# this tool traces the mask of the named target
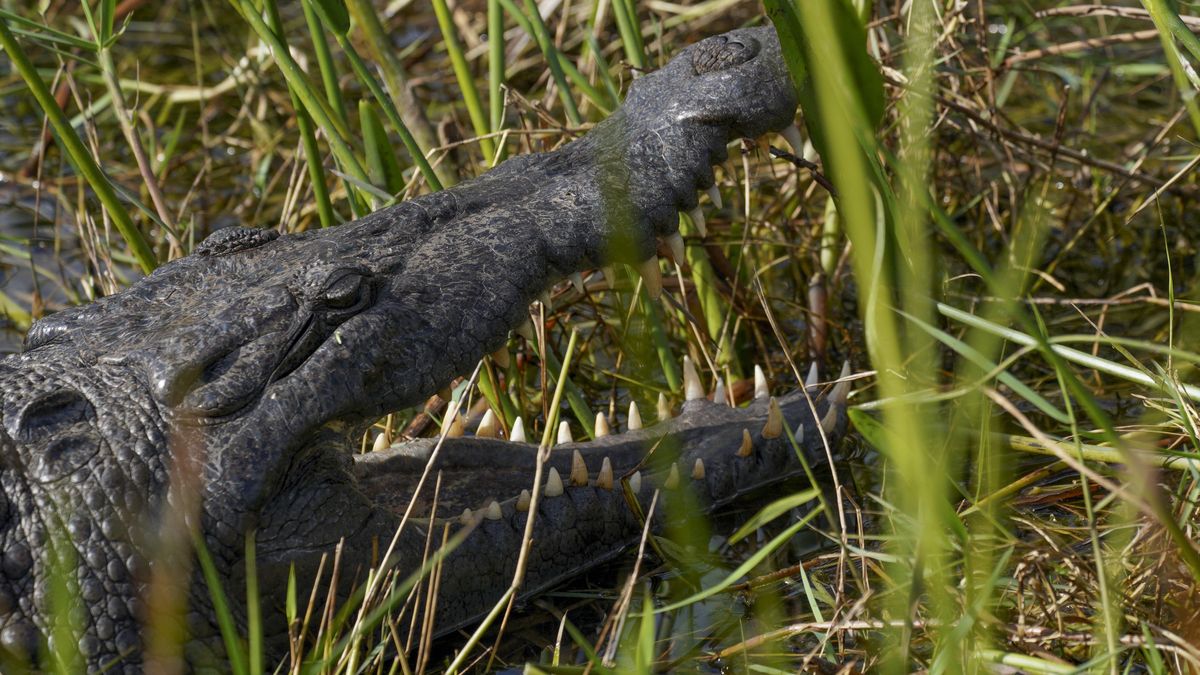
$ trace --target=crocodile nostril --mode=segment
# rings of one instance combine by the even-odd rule
[[[696,45],[692,58],[693,69],[697,75],[723,70],[746,62],[753,58],[759,50],[759,44],[752,38],[744,37],[717,36],[703,41]]]

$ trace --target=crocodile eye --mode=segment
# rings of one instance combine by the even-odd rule
[[[322,296],[322,303],[327,309],[341,310],[355,307],[365,300],[369,286],[365,281],[365,276],[358,272],[347,272],[333,280],[325,289]]]
[[[752,38],[743,37],[715,36],[702,41],[696,45],[692,57],[692,63],[694,71],[698,75],[726,69],[746,62],[753,58],[759,51],[759,43]]]

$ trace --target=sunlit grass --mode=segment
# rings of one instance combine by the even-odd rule
[[[716,551],[692,551],[650,537],[641,547],[654,555],[591,596],[604,621],[551,617],[535,642],[510,629],[396,656],[385,626],[426,569],[378,572],[370,593],[326,612],[326,596],[292,582],[286,609],[294,637],[285,669],[291,672],[430,671],[532,661],[531,672],[642,672],[669,667],[799,668],[819,661],[864,670],[958,672],[1003,665],[1031,672],[1169,672],[1200,663],[1190,591],[1199,571],[1193,506],[1200,493],[1196,366],[1200,359],[1193,162],[1200,43],[1168,3],[1156,2],[1099,20],[1080,14],[1033,15],[1027,8],[919,2],[902,5],[778,0],[764,4],[790,46],[806,125],[836,200],[806,172],[739,143],[717,172],[723,208],[705,202],[708,237],[686,216],[687,268],[663,267],[666,288],[681,304],[652,303],[631,268],[586,274],[584,294],[565,283],[551,293],[534,340],[515,339],[455,393],[471,421],[491,407],[509,428],[518,416],[548,440],[560,414],[581,436],[591,436],[597,410],[619,423],[632,400],[650,420],[660,393],[671,407],[682,401],[680,361],[685,353],[700,365],[706,386],[743,387],[758,362],[780,391],[793,386],[816,359],[827,382],[845,357],[855,365],[855,413],[868,461],[837,467],[838,501],[803,488],[712,532],[729,537]],[[630,80],[701,36],[762,18],[756,3],[712,1],[691,6],[612,0],[564,4],[543,18],[533,2],[494,0],[477,16],[458,3],[411,4],[397,14],[364,0],[288,3],[235,1],[137,10],[135,22],[161,22],[187,39],[167,49],[174,71],[158,69],[140,24],[114,17],[114,2],[40,16],[22,8],[0,15],[0,39],[14,70],[3,88],[47,119],[57,141],[19,186],[63,206],[61,219],[82,234],[91,279],[35,261],[0,233],[4,262],[80,299],[115,288],[123,269],[148,270],[187,251],[222,217],[295,230],[334,225],[390,202],[476,176],[505,156],[552,149],[610,113]],[[233,617],[228,597],[256,596],[256,588],[223,588],[209,575],[233,671],[275,672],[262,653],[260,616]],[[63,299],[0,288],[0,308],[19,329]],[[1055,52],[1062,44],[1149,28],[1156,36]],[[387,439],[423,429],[413,409],[380,421]],[[710,618],[746,596],[768,610]],[[71,607],[69,578],[53,586],[55,607]],[[63,652],[54,667],[71,673],[78,654]],[[827,327],[827,346],[809,338],[817,322]],[[104,218],[88,216],[91,197],[102,203]],[[694,580],[713,557],[724,567]],[[798,535],[814,535],[821,547],[801,547]],[[77,629],[65,618],[53,628],[66,636]]]

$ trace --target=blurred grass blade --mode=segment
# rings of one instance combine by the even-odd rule
[[[1070,362],[1134,382],[1162,391],[1170,391],[1159,380],[1137,369],[1110,361],[1076,349],[1052,343],[1049,348],[1053,353]],[[1041,343],[1038,339],[1025,333],[996,324],[943,303],[937,303],[937,310],[949,318],[1004,338],[1021,345],[1037,348]],[[1200,402],[1200,386],[1181,384],[1179,390],[1194,402]]]
[[[660,614],[672,611],[695,603],[718,594],[734,584],[764,561],[780,547],[790,542],[793,537],[812,520],[823,511],[822,508],[815,508],[774,537],[751,556],[747,557],[739,566],[718,583],[702,590],[682,600],[676,601],[654,609],[654,614]]]
[[[986,372],[995,371],[999,366],[985,355],[970,345],[908,313],[900,312],[903,316],[942,343]],[[996,376],[997,380],[1010,388],[1013,392],[1033,405],[1043,413],[1061,423],[1070,424],[1070,417],[1006,370],[1001,370]]]
[[[768,15],[774,24],[798,94],[806,126],[814,144],[826,165],[835,161],[836,155],[831,154],[826,129],[829,125],[843,123],[847,114],[856,127],[874,129],[882,122],[884,110],[884,95],[882,78],[877,67],[866,51],[866,32],[853,7],[843,0],[829,0],[821,5],[828,9],[834,28],[834,36],[812,36],[800,18],[793,0],[764,0]],[[821,63],[814,55],[811,44],[815,38],[834,46],[848,68],[849,81],[840,83],[845,93],[840,99],[848,105],[836,115],[830,115],[817,104],[814,94],[810,63]]]
[[[794,509],[818,498],[820,494],[820,489],[816,487],[794,493],[774,501],[764,507],[756,514],[748,519],[741,527],[728,537],[728,545],[736,543],[755,531]]]
[[[158,266],[156,256],[120,201],[108,177],[99,167],[71,126],[64,113],[9,29],[7,19],[0,19],[0,46],[8,55],[15,69],[21,76],[46,116],[59,142],[75,168],[96,194],[137,260],[144,273],[149,274]]]
[[[256,557],[256,531],[252,529],[246,532],[244,537],[245,545],[246,599],[246,622],[249,635],[248,646],[249,659],[248,670],[253,675],[259,675],[264,672],[263,665],[264,650],[263,637],[263,626],[259,593]]]
[[[55,29],[46,25],[0,8],[0,21],[7,21],[10,25],[11,30],[15,33],[39,40],[51,41],[88,52],[94,52],[97,48],[96,43]]]
[[[1200,90],[1200,83],[1194,66],[1180,53],[1175,40],[1178,40],[1197,62],[1200,62],[1200,41],[1184,23],[1172,5],[1165,0],[1142,0],[1158,32],[1168,67],[1196,132],[1200,134],[1200,106],[1197,102],[1196,95]]]
[[[192,538],[196,554],[209,594],[230,670],[235,675],[249,675],[246,653],[217,570],[203,538],[198,532],[192,531]]]
[[[305,0],[305,4],[309,6],[320,16],[321,20],[337,34],[346,34],[350,28],[350,19],[345,4],[342,0]]]

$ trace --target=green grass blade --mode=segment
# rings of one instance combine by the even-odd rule
[[[263,639],[263,627],[257,575],[255,530],[249,530],[245,534],[246,604],[246,618],[249,637],[248,644],[249,661],[248,670],[253,675],[259,675],[264,672],[263,663],[264,650]]]
[[[488,79],[489,95],[490,128],[492,132],[500,132],[503,121],[504,105],[502,88],[505,72],[504,16],[499,0],[488,0],[487,9],[488,33],[488,61],[489,75]]]
[[[119,199],[109,178],[99,167],[70,124],[66,116],[16,40],[9,28],[7,19],[0,19],[0,46],[8,55],[15,69],[22,78],[45,114],[59,142],[75,168],[96,194],[134,255],[143,271],[148,274],[159,265],[155,254]]]
[[[0,8],[0,20],[8,21],[13,32],[38,40],[45,40],[93,53],[97,48],[96,43],[73,35],[56,30],[51,27]]]
[[[810,488],[776,500],[765,506],[756,514],[750,518],[728,537],[728,543],[732,545],[750,534],[781,516],[802,505],[819,498],[820,494],[820,488]]]
[[[318,96],[302,70],[292,57],[288,48],[279,35],[264,22],[257,9],[247,0],[228,0],[250,25],[254,31],[270,48],[276,63],[292,91],[296,94],[305,109],[324,133],[340,166],[351,176],[364,183],[369,182],[364,169],[355,154],[348,140],[350,136],[348,129],[336,117],[326,100]]]
[[[404,187],[403,171],[390,143],[383,126],[371,103],[366,100],[359,100],[360,127],[363,135],[363,144],[367,154],[367,168],[374,185],[386,187],[387,191],[393,195],[400,193]]]
[[[485,137],[489,132],[488,118],[484,116],[481,104],[475,88],[473,75],[457,37],[457,33],[446,0],[433,0],[433,6],[442,35],[444,44],[451,61],[460,90],[475,132],[479,137],[479,145],[488,163],[492,163],[496,155],[495,146],[491,138]]]
[[[528,20],[533,31],[533,36],[541,49],[557,88],[568,119],[573,125],[577,126],[581,124],[582,120],[563,71],[561,54],[554,47],[552,38],[542,18],[537,5],[533,0],[525,0],[525,7]]]
[[[557,47],[552,40],[539,38],[540,32],[524,11],[511,0],[500,0],[500,3],[522,30],[535,39],[548,64],[554,63],[596,107],[606,115],[615,108],[616,95],[607,96],[600,93]],[[541,31],[549,35],[548,30],[538,16],[542,26]],[[556,77],[556,85],[560,81]]]
[[[435,192],[442,189],[442,183],[408,129],[394,105],[357,53],[347,36],[338,34],[337,39],[358,78],[369,89],[408,151],[426,181]]]
[[[332,57],[323,27],[322,21],[313,5],[321,0],[302,0],[301,4],[312,41],[324,90],[328,101],[335,115],[345,124],[347,116],[344,100],[339,86],[337,69]]]
[[[289,85],[288,89],[293,109],[296,115],[297,127],[300,135],[311,185],[321,227],[329,227],[337,224],[325,176],[322,153],[317,142],[311,118],[302,103],[294,88]],[[277,34],[282,34],[282,26],[275,0],[264,0],[264,6],[268,14],[269,25]],[[323,40],[314,35],[314,43],[323,44]],[[309,13],[308,2],[303,2],[307,13]]]
[[[197,559],[207,586],[226,654],[230,671],[236,675],[249,675],[247,656],[218,573],[202,535],[193,531],[192,536]]]
[[[823,509],[819,507],[813,509],[795,523],[788,527],[773,538],[726,576],[723,580],[683,599],[652,610],[654,614],[660,614],[676,610],[706,599],[723,591],[736,583],[765,560],[780,547],[790,542],[792,538],[812,520],[818,515],[822,513]]]
[[[393,104],[403,120],[422,156],[426,156],[429,151],[439,145],[438,138],[423,109],[410,90],[407,76],[391,40],[369,0],[349,0],[349,7],[355,23],[364,34],[364,42],[378,65]],[[442,186],[451,186],[457,183],[456,165],[451,155],[444,155],[434,169]]]

